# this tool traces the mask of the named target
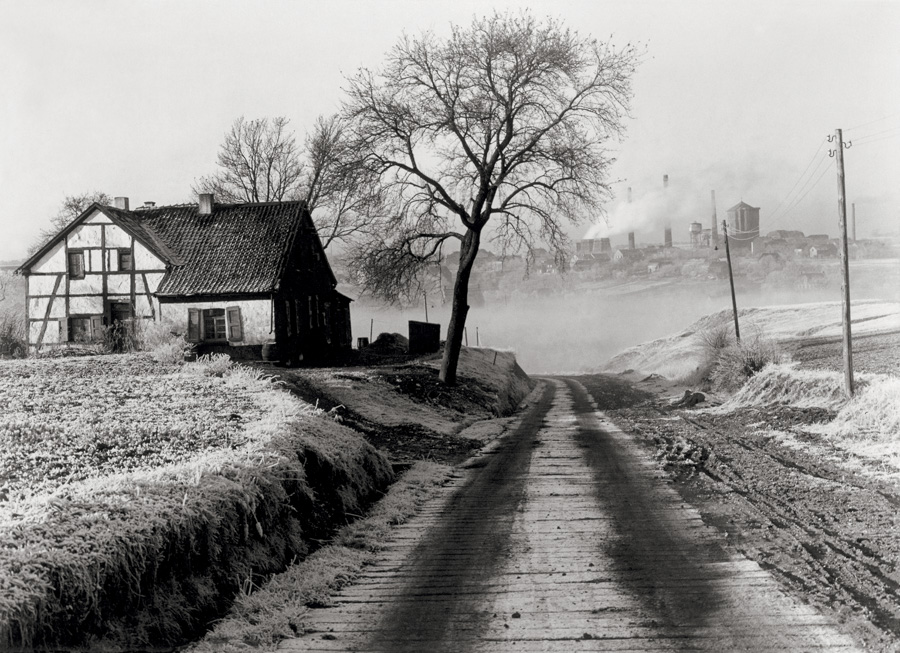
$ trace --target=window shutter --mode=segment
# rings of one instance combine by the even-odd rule
[[[96,315],[90,317],[91,327],[91,339],[95,341],[101,339],[102,335],[103,335],[102,330],[103,325],[101,320],[103,319],[101,315]]]
[[[60,334],[59,341],[62,342],[69,342],[69,320],[66,318],[60,318],[58,321]]]
[[[84,277],[84,253],[81,251],[71,251],[68,253],[69,273],[70,278],[75,279],[80,279]]]
[[[237,342],[243,340],[243,333],[240,307],[230,307],[226,309],[226,313],[228,326],[228,340],[232,342]]]
[[[200,313],[199,309],[188,309],[188,327],[187,340],[191,342],[200,342]]]

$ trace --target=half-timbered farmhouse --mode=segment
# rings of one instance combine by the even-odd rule
[[[224,351],[241,358],[259,357],[265,343],[288,363],[319,362],[351,346],[349,299],[336,291],[336,281],[306,206],[301,202],[216,204],[212,195],[201,195],[199,204],[155,207],[151,202],[130,211],[127,197],[116,198],[114,206],[93,205],[57,234],[18,269],[27,279],[27,339],[30,352],[100,340],[107,328],[133,320],[163,320],[174,324],[201,353]]]

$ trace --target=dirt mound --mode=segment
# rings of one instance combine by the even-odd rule
[[[408,352],[409,344],[409,339],[398,333],[382,333],[369,345],[369,349],[382,354],[404,354]]]

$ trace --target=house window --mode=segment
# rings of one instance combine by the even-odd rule
[[[75,318],[71,318],[71,329],[70,331],[72,342],[91,342],[91,329],[90,318],[86,317],[77,317]]]
[[[203,331],[203,340],[207,341],[220,340],[227,340],[226,322],[225,309],[206,309],[202,311]]]
[[[130,249],[118,249],[118,269],[121,271],[129,271],[134,269],[132,253]]]
[[[193,342],[238,342],[245,339],[240,307],[229,307],[227,308],[197,309],[188,309],[188,329],[187,340]]]
[[[69,318],[69,327],[66,336],[66,340],[78,343],[88,343],[97,341],[103,339],[103,332],[102,315],[93,315],[89,316],[78,316]]]
[[[70,250],[68,253],[68,273],[70,279],[83,279],[85,275],[84,250]]]

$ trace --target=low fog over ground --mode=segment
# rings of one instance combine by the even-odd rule
[[[703,316],[731,306],[727,280],[688,282],[676,279],[654,280],[661,285],[652,286],[650,279],[627,283],[616,287],[588,289],[579,288],[574,274],[561,280],[558,292],[540,296],[524,296],[514,293],[498,299],[488,292],[484,306],[472,306],[467,322],[468,344],[473,347],[477,341],[483,346],[514,349],[521,366],[529,373],[560,373],[598,370],[610,358],[626,348],[679,331]],[[853,300],[874,299],[900,302],[900,261],[892,260],[851,263],[851,290]],[[353,337],[369,337],[371,319],[373,337],[384,331],[407,334],[408,320],[425,320],[425,306],[403,309],[372,306],[362,299],[352,305]],[[769,290],[739,286],[737,292],[738,308],[833,301],[840,302],[840,289],[831,287],[802,290]],[[441,306],[440,299],[429,297],[428,319],[441,324],[441,337],[445,338],[451,305]],[[835,304],[835,320],[840,322],[840,304]]]

